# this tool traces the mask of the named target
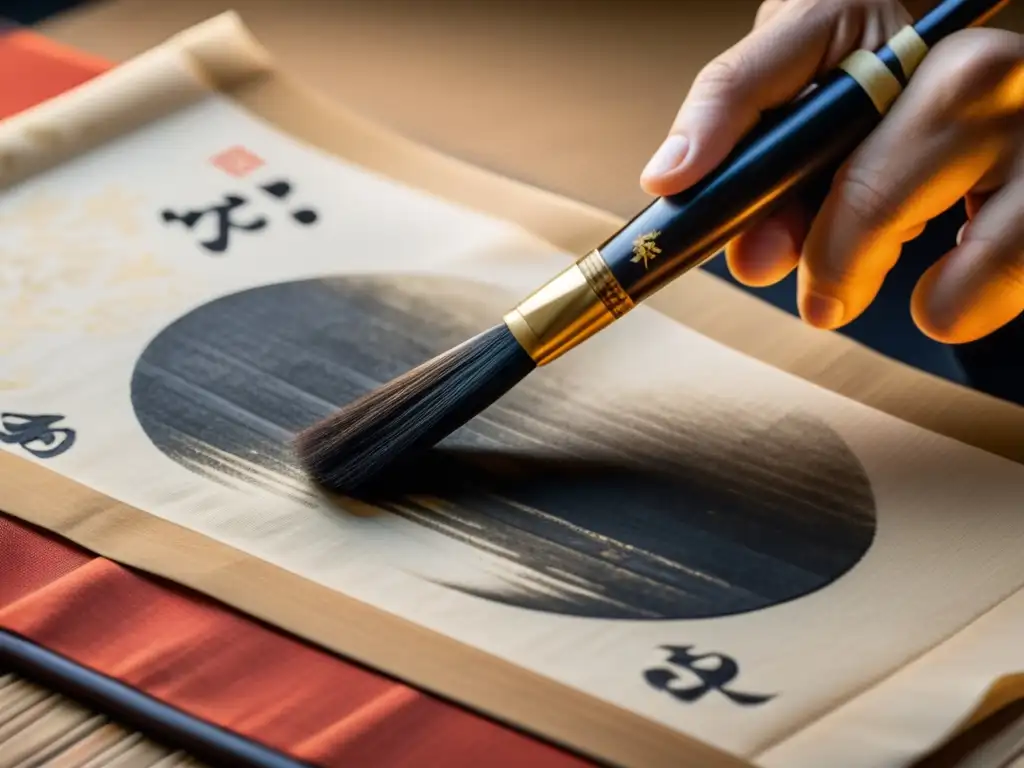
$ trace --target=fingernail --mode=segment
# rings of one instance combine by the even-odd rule
[[[806,322],[818,328],[829,329],[836,327],[842,322],[845,312],[844,304],[836,298],[812,292],[805,298],[803,316]]]
[[[963,224],[958,230],[956,237],[956,243],[958,246],[962,244],[962,241],[967,227],[967,223]]]
[[[674,134],[666,138],[662,144],[649,161],[641,175],[645,178],[658,177],[666,175],[679,167],[685,159],[689,148],[689,141],[685,136]]]

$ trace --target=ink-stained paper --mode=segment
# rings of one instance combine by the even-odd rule
[[[295,433],[360,394],[501,320],[501,313],[576,257],[515,226],[399,184],[294,140],[220,95],[212,95],[7,190],[0,199],[0,296],[7,311],[0,332],[0,446],[8,451],[128,504],[403,619],[729,752],[771,764],[773,749],[943,642],[1021,587],[1024,567],[1012,542],[1024,535],[1024,467],[899,421],[757,362],[643,307],[526,381],[432,452],[389,501],[373,507],[319,495],[300,470],[288,444]],[[182,550],[182,570],[203,568]]]

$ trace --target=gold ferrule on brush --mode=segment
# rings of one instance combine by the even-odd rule
[[[634,304],[619,284],[599,252],[595,250],[580,259],[536,291],[505,315],[504,322],[521,346],[539,366],[549,363],[592,336],[632,309]]]

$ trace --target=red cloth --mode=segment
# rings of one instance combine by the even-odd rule
[[[132,571],[0,514],[0,625],[96,671],[115,678],[181,710],[303,760],[326,766],[373,766],[379,768],[422,766],[530,766],[534,768],[582,768],[587,762],[298,641],[191,592]],[[22,30],[0,37],[0,119],[91,79],[108,65]]]
[[[29,31],[17,29],[0,33],[0,118],[14,114],[85,82],[107,69],[109,65],[102,60],[58,44]]]

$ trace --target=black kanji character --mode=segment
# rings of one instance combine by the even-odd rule
[[[183,214],[179,214],[169,209],[162,211],[163,220],[168,223],[178,221],[191,229],[208,214],[215,214],[217,225],[217,235],[212,239],[199,242],[208,250],[215,253],[222,253],[227,250],[229,242],[229,232],[232,228],[247,231],[257,231],[263,229],[267,224],[266,218],[259,216],[247,223],[238,223],[232,219],[232,211],[248,202],[245,198],[235,195],[225,195],[225,203],[198,210],[190,210]]]
[[[292,190],[292,184],[286,180],[280,180],[260,186],[266,193],[280,200],[286,199]],[[298,222],[304,225],[309,225],[317,221],[318,215],[316,211],[310,208],[301,208],[291,212],[291,216]]]
[[[710,692],[717,690],[738,705],[745,706],[760,705],[774,698],[776,694],[764,695],[745,693],[725,688],[738,676],[739,667],[734,659],[719,653],[695,654],[691,652],[692,646],[662,646],[663,650],[669,651],[670,655],[666,661],[667,666],[651,668],[645,671],[644,676],[649,685],[657,689],[665,691],[678,700],[685,702],[695,702]],[[676,669],[683,669],[700,680],[696,685],[685,685],[677,673]],[[703,660],[715,660],[718,664],[712,669],[703,669],[696,664]]]
[[[8,444],[19,445],[28,452],[41,459],[48,459],[56,457],[70,449],[75,442],[76,434],[73,429],[60,427],[54,428],[54,424],[64,419],[62,415],[29,415],[14,413],[1,413],[0,418],[0,442]]]

